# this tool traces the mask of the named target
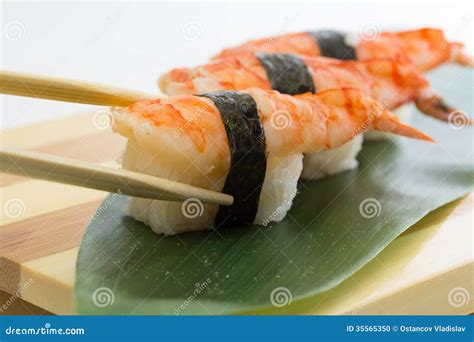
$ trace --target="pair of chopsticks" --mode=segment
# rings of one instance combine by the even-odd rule
[[[23,176],[57,182],[144,198],[171,201],[183,201],[190,198],[194,198],[206,203],[225,205],[232,205],[233,197],[229,195],[169,180],[121,169],[114,169],[83,162],[27,151],[8,149],[2,147],[0,151],[0,171]],[[144,93],[87,82],[55,78],[4,71],[0,71],[0,93],[4,94],[79,103],[108,106],[127,106],[137,101],[156,98],[153,94]]]

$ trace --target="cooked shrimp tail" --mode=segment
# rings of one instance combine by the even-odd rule
[[[402,122],[393,114],[389,111],[385,110],[383,114],[379,118],[375,119],[372,127],[376,130],[385,132],[389,132],[394,134],[425,141],[434,142],[434,139],[420,131]]]
[[[427,141],[434,142],[432,138],[420,131],[415,128],[408,125],[400,121],[399,118],[390,111],[384,108],[381,104],[374,100],[370,99],[372,108],[372,113],[371,118],[373,118],[373,121],[371,125],[372,129],[384,132],[387,132],[403,136],[410,138]]]
[[[452,112],[456,111],[456,109],[452,107],[445,102],[443,98],[437,95],[431,95],[433,96],[423,97],[416,100],[415,103],[418,109],[423,113],[427,115],[442,121],[449,122],[449,117]]]
[[[471,56],[467,54],[462,50],[463,46],[462,44],[456,43],[451,43],[450,45],[451,57],[452,62],[462,66],[474,67],[474,56]]]
[[[398,118],[379,102],[363,94],[360,90],[351,88],[344,88],[325,91],[316,95],[306,94],[295,96],[295,98],[315,104],[319,102],[319,106],[315,110],[316,114],[314,120],[326,123],[326,131],[329,137],[331,148],[338,147],[352,138],[371,129],[390,133],[416,139],[428,141],[433,141],[432,138],[412,127],[400,122]]]

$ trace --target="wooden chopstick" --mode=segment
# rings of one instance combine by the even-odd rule
[[[7,71],[0,71],[0,93],[4,94],[29,97],[69,102],[108,106],[127,106],[137,101],[149,99],[155,99],[159,96],[152,94],[128,90],[90,82],[80,81],[36,75]]]
[[[69,159],[29,151],[8,149],[3,148],[0,152],[0,171],[28,177],[63,183],[128,195],[136,197],[172,201],[183,201],[190,198],[197,199],[203,202],[224,205],[232,205],[233,197],[229,195],[169,180],[121,169],[114,169]]]

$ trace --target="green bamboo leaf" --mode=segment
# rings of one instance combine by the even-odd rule
[[[417,115],[414,125],[434,137],[438,143],[432,144],[405,139],[391,141],[366,143],[359,157],[360,165],[359,169],[318,181],[299,183],[299,193],[289,214],[283,221],[270,227],[245,226],[213,231],[188,233],[170,237],[155,235],[150,229],[126,215],[126,197],[118,195],[109,196],[88,228],[81,245],[77,265],[75,292],[76,310],[81,314],[226,314],[268,310],[280,304],[270,301],[272,292],[279,290],[283,301],[288,294],[295,301],[302,301],[335,287],[369,262],[400,234],[433,210],[462,196],[471,190],[473,183],[472,128],[460,129]],[[472,111],[472,71],[450,67],[438,71],[433,77],[434,87],[452,103],[468,112]]]

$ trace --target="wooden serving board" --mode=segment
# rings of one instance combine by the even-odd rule
[[[474,311],[472,298],[474,294],[473,276],[474,272],[472,231],[474,198],[473,193],[432,213],[398,238],[369,264],[339,286],[327,293],[325,300],[316,307],[309,300],[298,306],[298,312],[314,314],[466,314]],[[7,308],[26,301],[55,314],[74,314],[73,295],[76,260],[80,243],[88,222],[106,193],[77,187],[29,179],[0,173],[1,198],[0,257],[0,289],[7,293],[0,296],[0,312],[8,312]],[[124,139],[106,130],[98,129],[93,123],[93,113],[3,132],[0,137],[2,146],[22,148],[95,163],[114,165],[125,143]],[[23,313],[38,313],[38,308]]]

